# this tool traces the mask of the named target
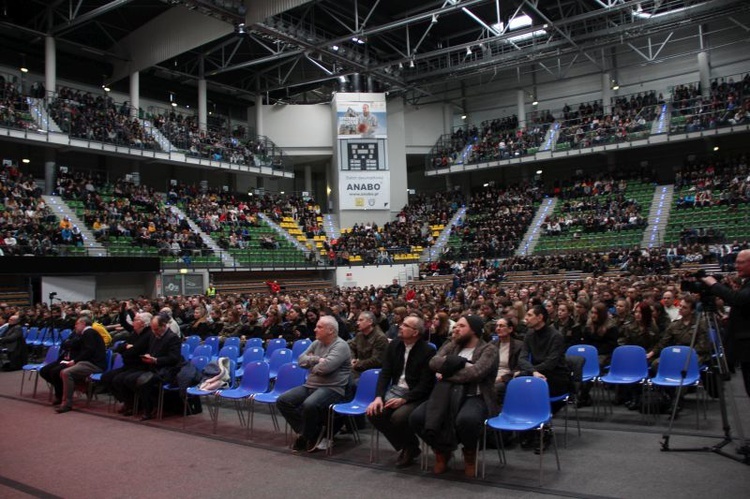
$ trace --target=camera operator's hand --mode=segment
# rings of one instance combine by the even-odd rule
[[[712,286],[718,282],[713,276],[707,276],[701,279],[703,283],[707,286]]]

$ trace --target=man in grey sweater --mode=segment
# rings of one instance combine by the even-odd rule
[[[301,367],[309,369],[308,377],[304,385],[291,389],[280,396],[277,402],[277,408],[295,432],[299,435],[292,447],[293,452],[307,451],[313,453],[323,437],[323,425],[329,405],[340,402],[344,398],[351,371],[351,352],[347,342],[338,336],[338,323],[332,316],[322,316],[315,327],[315,340],[299,358],[298,362]]]

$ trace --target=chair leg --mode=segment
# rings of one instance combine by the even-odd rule
[[[333,421],[334,417],[333,412],[333,405],[330,405],[328,412],[328,419],[326,431],[327,431],[327,442],[326,455],[332,455],[333,439]]]

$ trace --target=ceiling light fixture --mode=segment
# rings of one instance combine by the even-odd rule
[[[466,51],[466,55],[468,56],[472,55],[471,47],[467,47]]]

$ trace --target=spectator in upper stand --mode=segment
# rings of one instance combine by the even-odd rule
[[[382,364],[383,358],[389,341],[379,326],[375,324],[375,319],[374,314],[368,311],[364,311],[359,313],[357,320],[358,331],[354,338],[349,343],[352,358],[351,362],[353,374],[357,380],[360,374],[368,369],[379,368]]]

